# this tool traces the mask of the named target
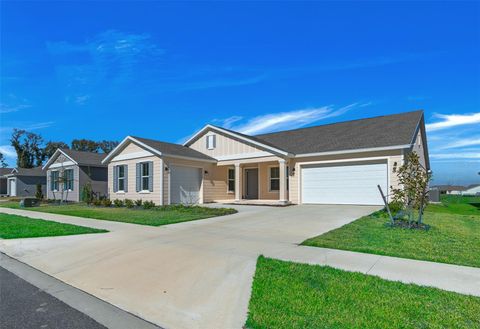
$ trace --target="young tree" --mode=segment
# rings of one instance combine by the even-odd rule
[[[44,154],[46,158],[50,158],[58,148],[69,149],[69,147],[66,143],[62,142],[57,142],[49,141],[46,145],[44,149]]]
[[[99,149],[99,143],[96,142],[92,140],[82,139],[73,139],[71,143],[71,148],[72,150],[81,151],[93,152],[98,153]]]
[[[416,210],[418,214],[417,223],[421,225],[423,212],[428,202],[428,186],[431,176],[429,172],[421,165],[419,157],[415,152],[410,152],[406,157],[404,164],[398,169],[398,176],[399,182],[402,188],[393,190],[393,201],[403,204],[409,215],[409,222],[413,220],[414,213]]]
[[[5,163],[5,158],[3,154],[3,153],[0,152],[0,167],[3,168],[7,168],[8,166],[6,162]]]
[[[119,143],[118,141],[110,141],[104,140],[98,143],[99,147],[104,153],[108,153],[112,151]]]
[[[12,146],[15,150],[17,154],[17,166],[23,168],[32,168],[36,165],[37,166],[41,166],[45,158],[45,157],[42,145],[43,143],[43,139],[41,135],[25,131],[25,130],[14,129],[12,134],[11,141]]]

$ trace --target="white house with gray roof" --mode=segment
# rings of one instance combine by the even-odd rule
[[[81,201],[81,194],[85,184],[90,184],[94,193],[98,196],[107,196],[107,166],[101,162],[106,156],[106,154],[100,153],[77,151],[66,149],[57,149],[44,166],[43,168],[46,172],[46,197],[49,199],[72,201],[76,202]]]
[[[158,205],[181,203],[195,203],[218,202],[274,204],[338,204],[381,205],[382,201],[376,185],[380,185],[387,194],[399,186],[397,172],[408,152],[417,152],[426,171],[430,169],[423,110],[396,114],[252,136],[212,125],[206,125],[182,145],[131,136],[127,136],[101,163],[108,165],[108,194],[111,199],[140,199],[153,201]]]

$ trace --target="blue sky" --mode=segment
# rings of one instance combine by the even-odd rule
[[[208,122],[253,134],[420,109],[425,110],[431,159],[436,183],[468,184],[480,182],[480,82],[480,3],[390,2],[233,2],[191,3],[119,2],[1,2],[1,65],[0,150],[9,157],[9,164],[15,164],[8,143],[13,127],[35,131],[48,140],[69,142],[74,138],[122,140],[127,134],[179,143]]]

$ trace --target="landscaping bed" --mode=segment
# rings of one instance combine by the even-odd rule
[[[89,218],[138,224],[144,225],[157,226],[202,219],[236,213],[237,211],[231,208],[215,208],[196,206],[173,205],[157,207],[146,209],[142,207],[133,208],[109,206],[110,207],[88,205],[81,203],[59,204],[47,204],[42,204],[38,207],[26,208],[21,208],[27,210]],[[0,207],[20,208],[18,202],[6,202],[0,203]]]
[[[480,200],[478,197],[456,197],[448,196],[442,198],[442,204],[432,204],[428,206],[424,216],[424,223],[430,226],[428,230],[422,230],[388,226],[388,216],[383,212],[366,216],[344,226],[321,235],[304,241],[303,245],[355,251],[376,254],[446,263],[476,267],[480,267],[480,211],[474,204]]]
[[[109,232],[106,230],[96,229],[92,228],[44,220],[21,216],[0,213],[0,238],[6,239],[39,237],[60,236],[81,234],[94,233],[100,233]]]
[[[416,285],[384,280],[378,277],[354,272],[348,272],[324,266],[301,264],[270,259],[260,256],[254,278],[246,328],[476,328],[480,327],[480,298]]]

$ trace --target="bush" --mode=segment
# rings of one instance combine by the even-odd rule
[[[81,196],[81,200],[89,205],[93,202],[94,196],[90,181],[89,183],[88,181],[83,187],[82,189]]]
[[[394,215],[399,212],[399,211],[403,209],[403,204],[400,202],[393,201],[389,203],[389,208],[392,214]]]
[[[93,201],[93,205],[96,206],[101,206],[103,203],[104,202],[100,199],[94,199]]]
[[[36,199],[41,200],[45,197],[44,196],[42,190],[42,186],[41,184],[37,184],[36,187],[36,193],[35,195]]]
[[[114,206],[117,207],[123,207],[124,205],[124,201],[119,199],[115,199],[113,202]]]
[[[143,208],[146,209],[150,209],[155,207],[155,203],[152,201],[147,201],[143,202]]]
[[[112,203],[112,201],[111,200],[106,198],[107,199],[103,199],[102,202],[103,206],[107,207],[111,207]]]
[[[143,200],[142,199],[138,199],[135,201],[135,205],[138,207],[141,207],[142,205]]]
[[[126,199],[124,201],[126,207],[129,208],[133,208],[135,204],[133,201],[134,200]]]

